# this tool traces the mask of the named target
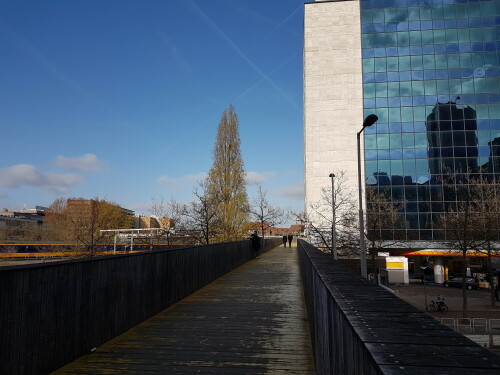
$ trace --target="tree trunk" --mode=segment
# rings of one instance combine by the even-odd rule
[[[491,248],[490,244],[488,244],[487,255],[487,267],[489,276],[490,284],[491,304],[492,308],[496,306],[495,285],[494,286],[493,271],[491,257]]]
[[[462,313],[462,317],[465,318],[467,317],[467,291],[466,287],[467,269],[467,256],[466,258],[467,252],[463,250],[462,269],[462,292],[463,302]]]

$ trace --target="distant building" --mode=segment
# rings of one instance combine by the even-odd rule
[[[290,233],[294,235],[300,235],[303,233],[305,226],[300,224],[290,225]]]
[[[282,236],[287,234],[291,234],[295,236],[302,235],[304,230],[305,226],[300,224],[291,225],[291,226],[287,228],[283,228],[271,227],[266,223],[264,223],[265,236]],[[253,222],[251,225],[251,229],[252,231],[256,230],[261,237],[262,233],[261,223]]]
[[[273,235],[273,232],[274,228],[271,228],[267,222],[264,222],[263,224],[259,222],[252,222],[250,223],[249,223],[251,232],[256,231],[257,231],[260,236],[262,236],[263,235],[262,230],[262,225],[264,228],[265,236]]]
[[[9,209],[5,208],[0,212],[0,216],[5,217],[9,217],[14,219],[27,220],[43,221],[47,208],[42,206],[37,206],[33,209],[7,210]]]
[[[173,228],[175,227],[175,223],[173,219],[165,217],[161,217],[156,219],[159,221],[160,227],[161,228]]]
[[[96,202],[98,202],[94,199],[72,198],[66,200],[66,207],[71,209],[75,208],[75,209],[83,211],[88,209],[92,207],[90,206]],[[114,206],[119,207],[123,214],[127,216],[132,216],[132,218],[135,214],[135,211],[125,208],[113,203],[104,201],[105,202]]]
[[[85,225],[95,225],[102,229],[118,229],[133,228],[134,224],[134,211],[122,207],[114,203],[109,202],[105,200],[76,198],[77,199],[66,199],[66,213],[72,222],[80,221],[90,223]],[[110,211],[114,214],[110,217],[109,215]],[[120,211],[120,215],[118,215],[117,209]]]
[[[153,216],[146,216],[138,215],[140,216],[135,216],[134,229],[138,229],[159,228],[169,228],[173,227],[173,220],[169,218],[163,217],[158,218]]]
[[[41,239],[45,214],[46,207],[38,206],[32,209],[9,210],[5,208],[0,212],[0,242],[10,242],[14,241],[18,242],[24,240],[37,240]]]
[[[156,228],[160,228],[160,224],[156,218],[155,217],[138,215],[140,216],[135,216],[134,227],[134,229],[141,229]]]
[[[432,182],[436,182],[440,178],[442,174],[476,172],[478,171],[478,147],[477,128],[476,111],[469,106],[461,107],[457,107],[456,102],[451,101],[446,103],[436,103],[431,112],[427,117],[426,128],[428,147],[429,169]]]
[[[496,137],[488,143],[489,153],[488,161],[482,165],[482,172],[484,173],[493,174],[493,171],[500,171],[500,137]]]

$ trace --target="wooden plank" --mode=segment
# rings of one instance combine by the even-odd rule
[[[229,267],[250,260],[249,241],[242,241],[233,243],[124,255],[65,261],[52,263],[0,268],[0,374],[46,373],[130,328],[205,285],[219,276],[231,270]]]
[[[54,373],[59,374],[167,373],[260,374],[266,373],[313,374],[314,369],[312,353],[296,253],[287,248],[276,248],[219,279],[122,335],[99,347],[94,354],[84,356]],[[177,258],[175,263],[181,271],[176,282],[183,280],[183,274],[188,275],[186,266],[194,262],[193,255],[186,258]],[[205,258],[201,263],[209,263]]]

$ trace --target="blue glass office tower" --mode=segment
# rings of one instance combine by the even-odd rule
[[[500,177],[500,0],[486,1],[442,0],[360,0],[363,77],[364,114],[376,113],[379,118],[377,125],[365,129],[365,174],[367,188],[385,193],[395,203],[405,203],[400,210],[405,226],[396,236],[412,240],[443,240],[443,234],[436,224],[437,218],[457,199],[447,194],[443,186],[443,177],[463,174],[469,172],[489,178]]]

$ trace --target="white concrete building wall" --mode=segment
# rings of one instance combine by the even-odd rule
[[[320,200],[321,188],[331,186],[330,173],[338,173],[345,169],[350,187],[357,192],[357,157],[356,134],[362,127],[363,117],[362,70],[361,49],[360,8],[358,1],[348,1],[328,2],[305,3],[304,24],[304,49],[303,53],[304,65],[303,79],[304,85],[304,136],[305,210],[310,216],[310,204]]]

